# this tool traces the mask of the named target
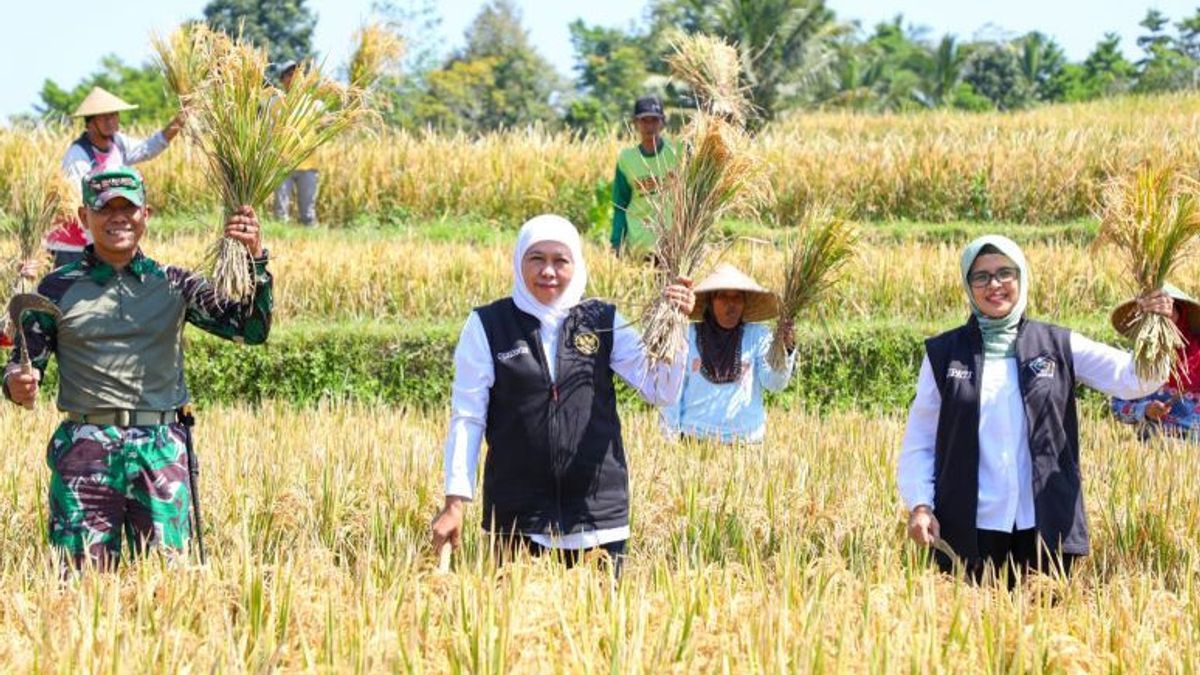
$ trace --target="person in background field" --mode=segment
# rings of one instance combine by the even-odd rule
[[[638,145],[623,149],[618,156],[612,192],[614,210],[610,241],[614,252],[633,251],[636,255],[649,253],[654,247],[656,237],[651,221],[660,216],[659,206],[654,203],[655,196],[660,190],[666,177],[678,167],[681,152],[679,144],[662,136],[665,119],[661,102],[656,96],[645,96],[636,101],[634,111],[634,125],[641,139]]]
[[[1011,588],[1019,574],[1029,571],[1069,574],[1074,560],[1090,551],[1090,540],[1083,500],[1075,390],[1080,383],[1112,395],[1136,399],[1163,384],[1139,380],[1131,354],[1093,341],[1071,330],[1025,318],[1032,278],[1021,248],[1005,237],[992,235],[975,239],[962,252],[959,275],[972,313],[965,325],[928,340],[898,461],[897,480],[901,496],[909,511],[908,534],[916,543],[935,547],[935,560],[942,571],[953,572],[956,561],[944,552],[949,549],[976,581],[990,574],[1006,577]],[[1172,299],[1159,290],[1137,300],[1140,310],[1171,316]]]
[[[289,219],[292,193],[295,192],[297,199],[297,209],[300,223],[305,226],[315,226],[317,222],[316,201],[318,193],[318,171],[315,157],[310,156],[289,175],[275,192],[274,216],[283,222]],[[285,92],[289,91],[297,68],[299,64],[291,60],[281,64],[279,74],[280,82]]]
[[[183,111],[177,114],[165,128],[144,140],[135,139],[120,133],[120,112],[138,108],[99,87],[94,87],[71,116],[84,119],[85,130],[68,148],[61,162],[61,168],[70,185],[79,186],[83,178],[91,172],[136,164],[152,159],[164,151],[183,127],[186,117]],[[59,267],[82,258],[84,247],[91,242],[91,233],[76,218],[62,220],[46,237],[45,247],[54,256],[54,266]]]
[[[1160,434],[1200,442],[1200,304],[1178,288],[1167,283],[1162,290],[1173,299],[1175,310],[1173,320],[1183,336],[1185,344],[1180,351],[1180,370],[1172,375],[1164,386],[1148,396],[1132,400],[1112,398],[1111,407],[1115,418],[1125,423],[1138,425],[1138,435],[1143,440],[1149,440]],[[1132,338],[1130,320],[1136,307],[1136,300],[1121,304],[1111,316],[1113,327],[1126,338]]]
[[[49,541],[74,568],[88,563],[107,570],[118,564],[124,537],[133,555],[147,549],[163,551],[174,557],[192,540],[191,489],[185,427],[177,416],[190,399],[184,376],[184,323],[189,323],[220,337],[248,344],[264,344],[271,328],[272,281],[257,219],[251,206],[241,206],[226,220],[225,236],[243,242],[254,257],[255,292],[244,305],[221,299],[206,277],[174,266],[165,266],[144,255],[139,244],[150,216],[144,182],[135,168],[119,167],[85,176],[78,216],[94,236],[80,260],[58,268],[41,280],[36,291],[59,308],[61,319],[36,310],[25,314],[3,381],[3,395],[17,405],[32,405],[52,355],[58,363],[57,407],[67,415],[51,438],[47,460],[51,469],[48,517]],[[20,363],[20,344],[26,340],[34,371],[26,375]]]
[[[650,364],[640,337],[610,304],[594,299],[583,300],[588,278],[579,233],[568,220],[555,215],[540,215],[525,223],[519,232],[512,265],[512,294],[471,312],[455,349],[450,429],[445,446],[445,505],[432,524],[432,542],[436,551],[445,543],[459,544],[466,503],[474,498],[481,444],[487,441],[482,494],[482,523],[503,558],[520,549],[537,556],[554,550],[568,566],[577,563],[585,551],[598,550],[614,561],[617,574],[630,536],[628,472],[613,375],[620,376],[649,403],[661,406],[677,398],[683,370],[683,352],[670,364]],[[662,295],[687,314],[692,310],[694,297],[686,282],[666,286]]]
[[[696,303],[689,332],[688,364],[679,401],[660,410],[662,425],[668,436],[686,436],[723,442],[761,442],[765,436],[766,412],[763,403],[763,391],[781,391],[790,380],[795,360],[793,330],[790,323],[782,324],[780,334],[789,350],[784,370],[774,371],[766,361],[773,333],[763,322],[777,316],[780,310],[778,297],[731,265],[723,264],[694,288]]]

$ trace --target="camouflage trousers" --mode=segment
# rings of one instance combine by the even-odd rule
[[[49,540],[77,566],[87,561],[101,568],[112,568],[119,562],[123,536],[132,555],[151,549],[163,550],[173,555],[185,548],[191,536],[190,509],[191,497],[185,429],[178,424],[137,427],[124,427],[63,422],[55,432],[48,448],[48,463],[51,469],[49,523]]]

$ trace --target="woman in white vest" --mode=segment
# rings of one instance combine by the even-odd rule
[[[991,235],[971,241],[961,256],[960,276],[972,314],[965,325],[928,340],[898,462],[898,486],[909,512],[908,533],[915,542],[935,547],[938,566],[950,572],[958,562],[977,580],[990,569],[1013,584],[1018,573],[1030,570],[1068,572],[1074,559],[1090,552],[1090,541],[1082,497],[1075,387],[1078,382],[1113,396],[1137,398],[1153,391],[1162,383],[1140,381],[1129,353],[1100,344],[1068,329],[1028,319],[1025,315],[1032,277],[1021,249],[1008,238]],[[1141,310],[1171,316],[1172,300],[1159,290],[1137,300]]]
[[[540,215],[522,226],[513,257],[512,295],[472,311],[456,345],[451,422],[445,449],[445,505],[431,527],[434,547],[460,542],[465,504],[475,498],[481,443],[486,440],[489,448],[483,471],[482,524],[503,556],[524,549],[535,555],[554,550],[568,565],[576,563],[583,552],[599,548],[619,563],[630,535],[628,477],[612,374],[620,376],[650,404],[663,405],[676,399],[682,377],[683,353],[670,365],[650,365],[639,336],[609,303],[583,299],[588,276],[577,229],[560,216]],[[666,286],[662,294],[686,313],[691,311],[695,298],[686,284]]]

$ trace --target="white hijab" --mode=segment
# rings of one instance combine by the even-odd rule
[[[535,217],[525,222],[519,232],[513,260],[513,271],[514,279],[512,297],[518,309],[539,319],[544,328],[556,330],[568,314],[569,310],[581,301],[586,287],[587,273],[579,233],[571,222],[559,215],[545,214]],[[522,260],[529,248],[545,240],[561,243],[568,247],[574,267],[572,280],[564,291],[551,306],[539,302],[525,284],[522,273]]]

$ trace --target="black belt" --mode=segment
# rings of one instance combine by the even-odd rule
[[[154,426],[176,422],[176,410],[165,411],[128,410],[108,410],[85,413],[67,412],[67,419],[72,422],[83,424],[104,425],[111,425],[123,427],[138,426]]]

